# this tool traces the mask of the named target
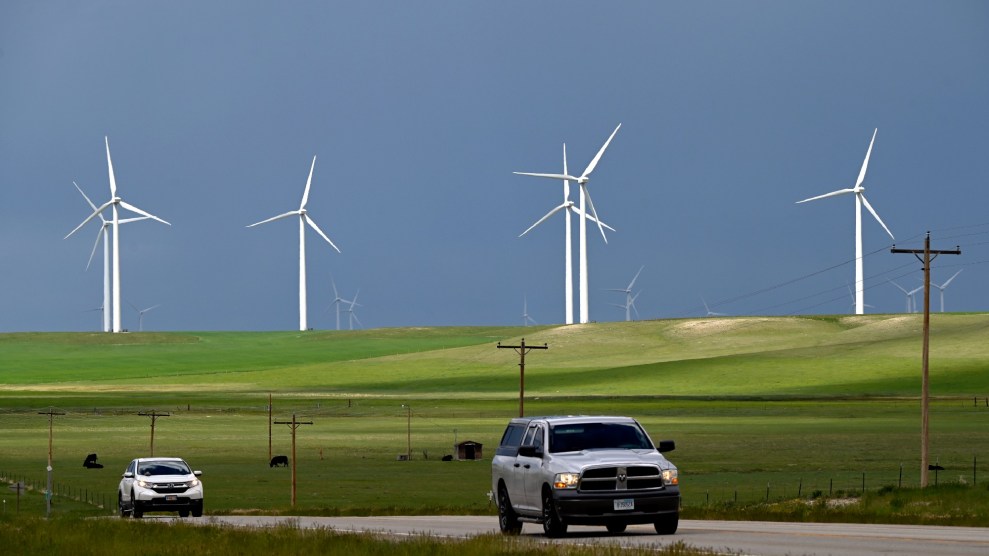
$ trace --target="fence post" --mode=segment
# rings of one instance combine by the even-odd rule
[[[802,492],[802,476],[799,481],[798,488],[798,494],[797,496],[798,500],[801,496]]]
[[[866,479],[866,474],[864,471],[862,474],[862,483],[861,492],[864,496],[865,489]]]
[[[833,494],[833,478],[830,479],[829,490],[829,496],[832,496]]]

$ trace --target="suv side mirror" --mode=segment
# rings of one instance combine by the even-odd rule
[[[671,440],[661,440],[659,443],[658,451],[662,453],[674,451],[675,449],[675,441]]]
[[[519,455],[526,457],[543,457],[543,451],[533,446],[523,446],[519,448]]]
[[[193,472],[194,476],[199,477],[202,475],[202,471],[198,470],[196,470]]]
[[[129,479],[134,477],[134,474],[131,472],[127,471],[121,476],[124,478],[125,478]]]

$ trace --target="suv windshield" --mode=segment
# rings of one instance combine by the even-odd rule
[[[600,449],[653,449],[653,445],[643,431],[635,423],[580,423],[574,424],[557,425],[551,429],[549,451],[554,453]]]
[[[144,476],[169,475],[187,475],[191,473],[187,465],[183,462],[177,462],[160,461],[158,462],[142,462],[138,468],[138,474]]]

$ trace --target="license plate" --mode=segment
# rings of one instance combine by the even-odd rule
[[[617,500],[614,500],[614,510],[617,511],[634,510],[634,499],[621,499]]]
[[[166,496],[165,499],[167,501],[177,501],[177,496],[171,495],[173,496]]]

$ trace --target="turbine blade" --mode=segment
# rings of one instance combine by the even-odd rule
[[[92,250],[88,262],[87,260],[86,271],[90,268],[91,264],[101,240],[105,229],[101,227],[98,232],[97,237]]]
[[[579,179],[571,175],[563,174],[537,173],[519,172],[513,172],[514,174],[519,175],[539,177],[566,180],[571,180],[576,181]]]
[[[594,220],[597,224],[605,243],[607,244],[607,239],[601,222],[597,216],[596,211],[586,186],[582,184],[581,187],[582,192],[586,197],[587,203],[589,207],[594,218]]]
[[[559,211],[566,208],[567,204],[561,204],[550,211],[518,236],[520,238],[527,234],[530,231]]]
[[[633,279],[628,286],[628,290],[632,289],[635,282],[644,268],[644,265],[640,267],[640,268]]]
[[[313,172],[316,159],[316,156],[314,155],[309,175],[307,181],[302,200],[300,207],[300,211],[304,209],[307,202],[310,189]]]
[[[866,173],[874,142],[878,129],[876,128],[873,135],[864,160],[857,180],[855,186],[857,188],[861,185],[864,180]]]
[[[341,252],[340,250],[327,236],[315,223],[313,220],[306,215],[303,215],[303,220],[323,238],[327,242],[339,253]]]
[[[859,193],[859,195],[863,203],[868,210],[882,226],[892,239],[896,239],[884,223],[877,213],[872,207],[867,200],[863,194]]]
[[[589,215],[586,215],[583,213],[576,207],[571,204],[569,207],[571,211],[575,213],[579,217],[583,217],[593,222],[598,223],[609,230],[614,232],[616,231],[614,228],[603,222],[600,222],[595,218]]]
[[[564,142],[563,147],[563,175],[569,175],[566,152],[566,146]],[[563,180],[564,190],[564,202],[567,202],[569,199],[569,192],[570,194],[569,185],[569,180]]]
[[[290,211],[267,219],[247,226],[245,227],[252,227],[291,216],[300,214],[298,210],[294,211]]]
[[[843,189],[821,195],[813,197],[796,202],[798,204],[816,200],[825,198],[832,197],[855,192],[855,189]]]
[[[598,152],[583,173],[581,177],[586,179],[595,168],[607,148],[621,126],[623,124],[619,123],[618,125]]]
[[[940,287],[943,289],[947,287],[951,282],[953,280],[965,269],[960,269]]]
[[[90,199],[82,190],[74,180],[73,184],[94,211],[98,208],[96,206]]]
[[[149,216],[141,216],[139,217],[134,217],[123,219],[118,219],[118,224],[122,224],[127,223],[149,219]],[[109,221],[104,221],[108,224],[112,223]]]
[[[106,149],[108,169],[109,180],[111,193],[111,197],[116,197],[116,186],[115,179],[110,152],[108,141],[108,136],[105,136]]]
[[[140,214],[148,218],[153,219],[160,222],[170,226],[170,223],[162,219],[132,205],[126,202],[121,200],[120,205],[124,208],[130,211],[135,213]]]
[[[88,217],[80,224],[62,239],[66,239],[72,235],[104,210],[104,209],[112,204],[112,200],[106,203],[98,208]]]
[[[905,294],[909,295],[909,292],[905,289],[895,282],[891,280],[889,280],[889,282],[900,290]]]

